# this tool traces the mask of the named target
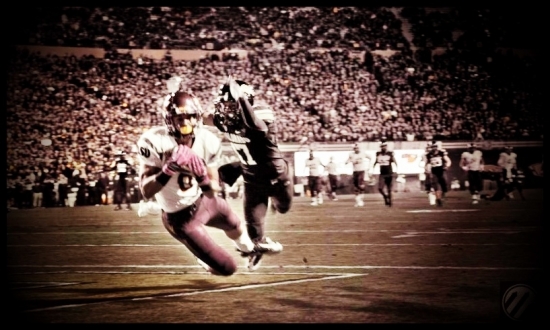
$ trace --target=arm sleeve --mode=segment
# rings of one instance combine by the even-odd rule
[[[267,133],[268,129],[267,125],[264,121],[254,114],[254,109],[251,105],[246,98],[239,98],[239,104],[241,109],[243,119],[245,124],[247,128],[252,130],[259,131]]]

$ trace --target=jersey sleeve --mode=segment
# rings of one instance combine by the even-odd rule
[[[254,105],[253,107],[254,115],[258,118],[266,122],[272,122],[275,120],[275,116],[274,112],[268,105],[264,104],[260,104],[258,105]]]
[[[205,137],[203,141],[205,145],[204,146],[206,153],[205,163],[209,167],[217,167],[221,166],[222,150],[222,145],[220,140],[214,133],[210,132],[212,131],[204,130]]]
[[[173,142],[166,136],[155,134],[150,131],[148,131],[141,135],[137,142],[137,145],[139,152],[138,160],[139,158],[140,165],[144,165],[161,168],[165,160],[163,160],[164,154],[165,152],[173,150],[175,146]]]

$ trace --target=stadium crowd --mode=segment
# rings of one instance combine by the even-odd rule
[[[501,47],[524,47],[516,34],[507,33],[499,24],[503,18],[492,20],[465,9],[434,13],[419,9],[404,8],[400,13],[412,26],[414,48],[404,36],[401,20],[389,9],[375,8],[248,7],[112,8],[51,7],[30,9],[27,19],[16,37],[16,44],[85,47],[100,47],[108,50],[104,58],[48,55],[19,49],[14,50],[8,70],[7,99],[7,144],[9,204],[18,207],[34,207],[29,193],[15,193],[43,189],[43,182],[52,182],[58,200],[41,205],[63,205],[57,185],[73,187],[98,181],[102,173],[111,173],[109,166],[116,152],[135,153],[135,140],[146,128],[163,123],[157,106],[166,94],[166,79],[178,75],[191,84],[205,108],[210,109],[215,94],[229,71],[255,87],[257,96],[272,106],[277,113],[280,142],[299,142],[306,136],[311,142],[354,142],[384,139],[395,141],[411,138],[418,140],[543,140],[541,87],[536,84],[541,71],[537,57],[519,56]],[[118,53],[118,49],[145,48],[180,49],[207,49],[211,47],[249,50],[247,58],[206,56],[197,61],[179,61],[167,57],[160,61],[145,57],[135,60],[130,53]],[[394,50],[393,55],[378,55],[373,50]],[[360,50],[367,51],[364,58],[351,55]],[[476,24],[463,24],[467,17]],[[463,32],[457,38],[453,34],[458,29]],[[435,52],[436,47],[445,47],[444,51]],[[490,36],[482,31],[496,31]]]

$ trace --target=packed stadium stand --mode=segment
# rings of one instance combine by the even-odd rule
[[[181,76],[198,96],[205,107],[211,107],[214,95],[229,71],[256,88],[257,97],[271,105],[278,116],[277,126],[280,143],[297,143],[305,137],[312,143],[349,143],[385,140],[392,141],[543,141],[541,59],[539,55],[538,22],[520,17],[528,15],[522,11],[466,8],[302,7],[96,7],[31,7],[26,9],[25,18],[14,23],[13,47],[7,71],[7,163],[9,205],[20,208],[33,207],[32,190],[46,190],[53,199],[45,199],[40,206],[65,206],[58,187],[66,192],[99,180],[100,173],[109,173],[108,167],[117,151],[135,152],[136,139],[147,127],[164,123],[158,110],[160,100],[166,95],[166,80],[174,76]],[[197,50],[203,54],[194,60],[183,60],[174,55],[178,52]],[[97,196],[87,201],[84,193],[77,203],[100,204]],[[69,51],[61,54],[49,51],[52,47]],[[161,49],[161,56],[143,55]],[[84,53],[77,51],[84,48],[96,51]]]

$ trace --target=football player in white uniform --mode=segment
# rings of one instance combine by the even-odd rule
[[[167,98],[162,108],[162,112],[166,125],[152,127],[141,135],[137,143],[140,165],[140,189],[145,199],[155,199],[162,209],[161,216],[164,226],[172,236],[186,246],[189,250],[197,258],[197,262],[212,274],[226,276],[234,274],[237,270],[237,263],[230,253],[216,243],[206,230],[206,226],[220,228],[236,245],[238,250],[250,253],[258,252],[247,233],[245,224],[231,209],[225,199],[218,196],[219,186],[217,171],[219,159],[221,155],[221,142],[217,136],[205,128],[201,127],[202,108],[197,98],[190,92],[178,90]]]
[[[321,186],[321,167],[324,167],[319,158],[315,156],[313,150],[310,150],[309,154],[309,158],[305,162],[305,166],[308,171],[308,185],[310,192],[312,201],[310,205],[315,206],[323,203],[323,192]]]
[[[358,144],[355,144],[352,152],[350,152],[349,156],[345,163],[345,164],[352,163],[353,167],[353,171],[352,176],[354,188],[355,198],[355,207],[360,207],[364,206],[363,200],[365,188],[365,181],[368,181],[368,175],[367,171],[371,158],[365,151],[360,149]]]
[[[467,146],[468,150],[463,152],[461,156],[460,166],[463,170],[467,172],[467,179],[469,184],[468,188],[471,195],[472,201],[473,204],[477,204],[480,199],[480,194],[483,187],[481,172],[483,171],[484,162],[483,157],[482,151],[478,149],[474,143],[471,143]]]

